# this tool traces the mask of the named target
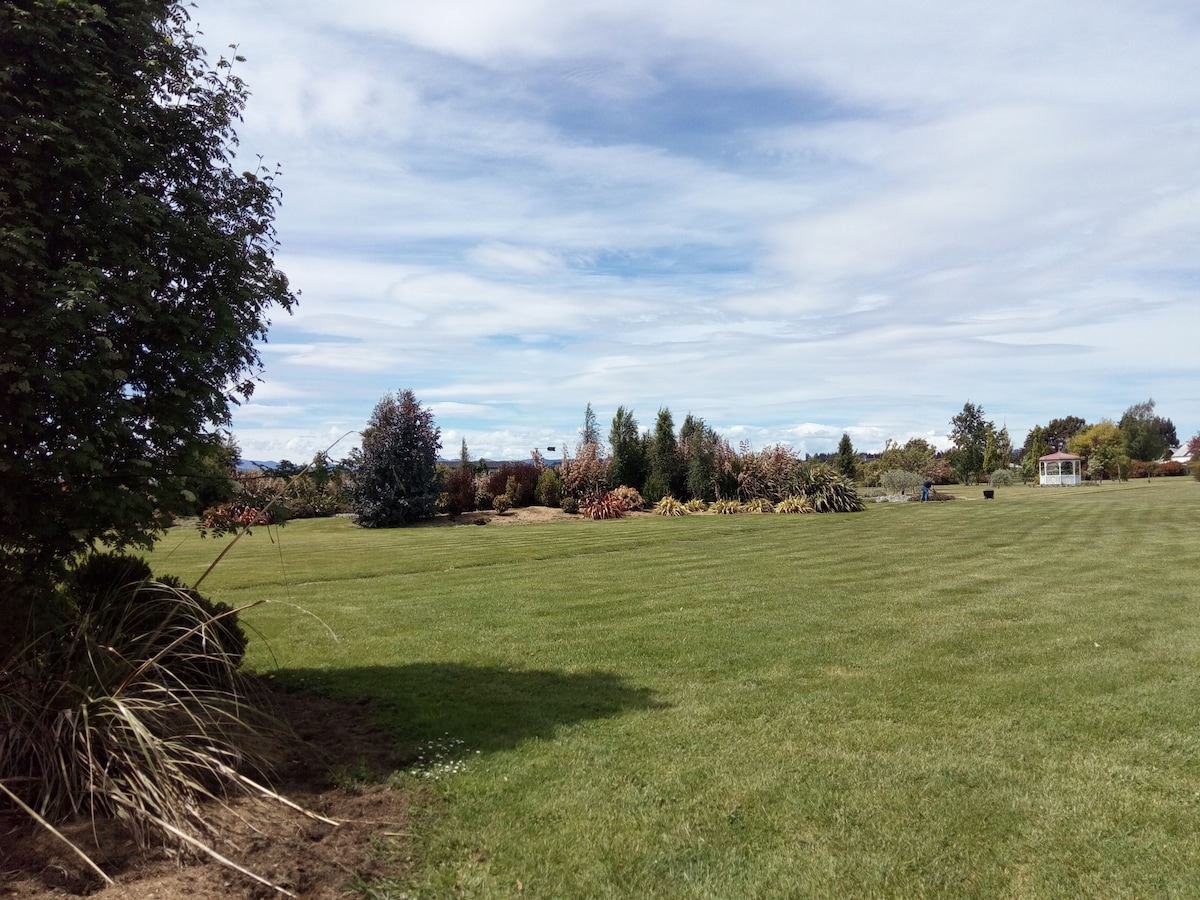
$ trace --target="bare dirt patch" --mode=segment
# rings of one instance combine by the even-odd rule
[[[436,807],[436,797],[419,785],[391,788],[382,779],[389,773],[412,762],[398,753],[394,740],[364,724],[369,712],[362,707],[304,694],[284,694],[273,697],[279,715],[290,723],[302,741],[278,783],[281,793],[304,808],[339,824],[326,823],[267,799],[236,799],[225,809],[213,808],[214,850],[298,896],[320,900],[343,900],[353,880],[397,879],[412,872],[414,811]],[[142,854],[120,828],[111,822],[73,822],[62,830],[97,862],[117,884],[108,887],[63,844],[16,811],[0,810],[0,898],[35,900],[85,895],[106,900],[260,898],[284,895],[205,858],[183,857],[165,847]],[[334,784],[336,772],[355,772],[354,783]]]

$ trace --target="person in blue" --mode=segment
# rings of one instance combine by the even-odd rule
[[[921,490],[921,502],[927,502],[929,499],[930,490],[932,487],[932,480],[927,479],[922,483]]]

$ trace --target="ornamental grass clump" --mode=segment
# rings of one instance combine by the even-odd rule
[[[684,504],[675,498],[668,495],[662,498],[655,506],[653,511],[655,515],[674,517],[680,517],[687,514],[687,510]]]
[[[62,588],[60,621],[50,630],[24,643],[0,664],[0,794],[47,828],[76,815],[111,818],[123,823],[141,847],[164,841],[207,854],[229,865],[208,846],[215,835],[205,804],[238,793],[274,794],[260,785],[285,741],[286,729],[252,704],[252,686],[239,670],[247,639],[237,622],[238,610],[211,602],[172,579],[153,580],[143,560],[98,554],[72,573]],[[74,848],[106,881],[107,877],[78,848]]]
[[[762,514],[767,513],[773,513],[775,510],[774,504],[768,499],[759,497],[751,500],[746,503],[743,508],[745,512]]]
[[[738,514],[744,511],[741,503],[735,500],[720,499],[710,505],[709,510],[714,513],[722,515]]]
[[[627,508],[623,500],[614,493],[610,491],[592,497],[579,507],[579,512],[588,518],[595,520],[603,520],[621,518],[627,514]]]
[[[779,514],[811,514],[816,512],[811,504],[802,496],[790,495],[781,500],[774,510]]]
[[[865,508],[855,487],[843,476],[828,465],[818,464],[804,469],[800,477],[803,496],[818,513],[835,512],[860,512]]]
[[[701,513],[707,511],[710,505],[705,500],[698,498],[693,498],[685,503],[685,507],[689,513]]]

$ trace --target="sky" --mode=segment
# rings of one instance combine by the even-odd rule
[[[832,452],[845,432],[859,451],[918,436],[946,448],[951,418],[970,400],[1020,445],[1031,426],[1073,414],[1093,423],[1152,397],[1185,441],[1200,425],[1200,5],[1193,0],[1059,0],[1055,3],[898,0],[503,0],[197,0],[192,19],[211,54],[236,44],[251,97],[239,130],[241,162],[280,167],[277,262],[302,296],[293,316],[276,311],[255,397],[233,412],[232,430],[246,459],[307,461],[318,450],[345,457],[383,395],[411,388],[442,430],[443,455],[515,459],[576,444],[589,402],[605,434],[619,405],[652,430],[660,408],[700,417],[735,446],[785,444],[802,453]]]

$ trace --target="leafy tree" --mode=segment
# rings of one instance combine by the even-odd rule
[[[1125,450],[1125,436],[1118,426],[1107,418],[1072,437],[1067,446],[1068,452],[1081,456],[1087,461],[1089,478],[1119,478],[1128,470],[1129,458]]]
[[[451,469],[444,475],[444,502],[446,511],[452,516],[457,516],[463,512],[473,510],[475,506],[477,494],[473,469],[459,466]]]
[[[625,406],[619,406],[613,418],[609,436],[610,454],[609,480],[615,486],[627,486],[637,488],[644,485],[648,473],[645,450],[636,420],[631,410],[626,410]]]
[[[839,443],[834,463],[836,469],[845,477],[854,480],[858,474],[858,456],[852,444],[849,434],[844,432]]]
[[[1049,449],[1041,455],[1064,449],[1071,438],[1088,427],[1085,419],[1075,416],[1067,416],[1062,418],[1052,419],[1043,431],[1043,436]]]
[[[1200,457],[1200,430],[1188,441],[1187,448],[1187,453],[1190,458],[1195,458]]]
[[[912,438],[902,446],[892,439],[886,441],[884,450],[880,455],[863,466],[862,475],[868,484],[879,484],[883,473],[892,470],[902,470],[916,473],[924,477],[932,477],[938,462],[936,448],[923,438]],[[946,479],[941,474],[933,480],[939,483],[945,483]]]
[[[1042,426],[1035,426],[1030,432],[1025,442],[1026,449],[1021,461],[1021,475],[1023,480],[1032,481],[1040,478],[1040,468],[1039,461],[1042,456],[1048,455],[1050,451],[1047,443],[1046,432]]]
[[[1005,424],[996,434],[996,445],[997,455],[1001,463],[1001,468],[1007,468],[1017,459],[1017,455],[1014,451],[1011,438]]]
[[[432,413],[421,406],[413,392],[407,389],[383,397],[376,405],[368,425],[363,433],[361,449],[352,456],[353,474],[349,491],[352,509],[359,524],[365,527],[392,527],[408,525],[436,514],[438,497],[442,487],[437,468],[437,452],[441,448],[440,429],[435,425]]]
[[[0,9],[0,445],[0,620],[17,621],[56,580],[68,561],[102,542],[114,548],[149,546],[175,513],[192,509],[185,481],[202,469],[211,429],[229,421],[229,404],[251,394],[272,307],[290,310],[297,300],[274,262],[274,216],[280,196],[273,174],[234,167],[235,126],[248,93],[225,59],[213,63],[193,41],[184,4],[162,0],[6,0]]]
[[[1179,444],[1174,424],[1169,419],[1154,415],[1155,401],[1150,399],[1144,402],[1132,405],[1124,413],[1119,421],[1118,426],[1124,436],[1126,453],[1132,460],[1153,461],[1160,460],[1168,456],[1170,450]]]
[[[183,482],[184,489],[195,498],[193,505],[194,514],[200,514],[204,509],[233,499],[236,488],[234,479],[240,459],[240,450],[235,440],[229,434],[211,434],[204,436],[202,443],[206,449],[200,454],[194,471]]]
[[[510,461],[502,463],[490,472],[487,479],[487,491],[494,497],[504,495],[508,496],[512,507],[527,507],[535,503],[537,486],[542,469],[536,461],[533,465],[523,462]],[[594,449],[594,444],[586,446]]]
[[[686,495],[690,498],[711,501],[716,498],[717,454],[720,440],[715,431],[706,425],[702,419],[694,417],[689,413],[680,429],[680,442],[684,456],[685,471],[684,475]]]
[[[1012,461],[1013,452],[1010,438],[1006,427],[996,430],[992,422],[987,422],[986,427],[986,438],[982,472],[989,476],[999,470],[1007,470]]]
[[[536,499],[541,506],[556,508],[560,506],[562,500],[563,486],[561,476],[555,468],[544,468],[539,476],[536,487]]]
[[[950,464],[961,481],[967,483],[977,480],[983,471],[983,465],[989,427],[994,431],[994,425],[984,419],[984,412],[981,406],[968,401],[964,406],[962,411],[951,419],[951,438],[956,446],[948,455]]]
[[[981,470],[984,473],[990,474],[1000,468],[1000,455],[997,444],[997,435],[996,431],[989,422],[986,431],[985,445]]]

